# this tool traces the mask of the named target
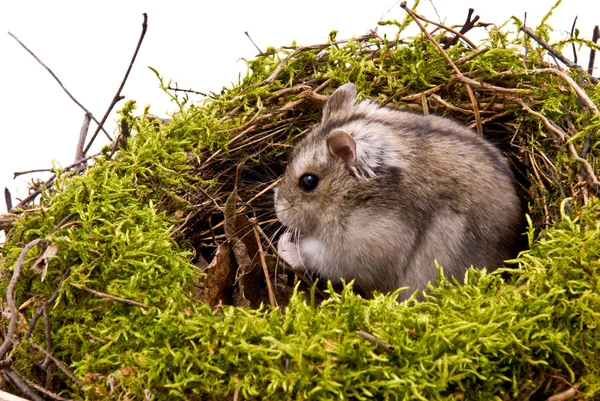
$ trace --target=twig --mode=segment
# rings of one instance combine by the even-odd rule
[[[6,210],[9,211],[12,209],[12,198],[10,190],[6,187],[5,186],[4,193],[5,200],[6,206]]]
[[[174,92],[179,92],[190,93],[207,97],[209,96],[205,93],[197,91],[190,89],[179,89],[177,83],[175,83],[175,87],[169,86],[166,88],[169,90],[176,91]]]
[[[265,54],[263,52],[252,39],[247,31],[244,32],[244,33],[255,47],[258,51],[259,52],[258,56],[261,56]]]
[[[81,128],[79,137],[76,149],[74,162],[81,160],[84,156],[83,149],[89,128],[91,116],[89,113],[85,113],[83,123]]]
[[[63,362],[57,359],[46,351],[44,348],[34,342],[29,341],[29,345],[36,350],[44,354],[46,358],[48,358],[68,377],[75,383],[79,386],[83,388],[83,383],[75,377],[75,376]]]
[[[12,209],[8,212],[13,212],[17,209],[23,208],[26,205],[33,200],[39,195],[41,194],[42,190],[43,189],[39,188],[22,200]],[[42,187],[46,189],[51,187],[53,184],[56,178],[56,174],[53,175],[53,176],[42,185]]]
[[[578,60],[577,54],[576,47],[574,42],[570,43],[572,44],[573,56],[574,56],[573,61],[576,65]],[[578,17],[579,16],[575,16],[572,26],[571,32],[570,33],[570,37],[573,38]]]
[[[481,18],[476,14],[475,18],[471,19],[474,9],[469,7],[467,19],[461,28],[459,32],[462,35],[466,34],[469,31],[475,26],[475,23]],[[450,42],[446,42],[444,48],[446,49],[456,44],[459,40],[459,36],[455,35]]]
[[[455,65],[459,66],[471,60],[476,57],[489,51],[491,49],[487,47],[483,47],[483,48],[478,49],[463,57],[455,61]]]
[[[596,176],[592,167],[587,160],[579,156],[572,142],[568,141],[568,135],[554,124],[546,117],[540,113],[535,111],[529,107],[526,103],[519,99],[515,100],[529,113],[541,119],[549,130],[557,135],[561,139],[562,144],[566,144],[572,157],[578,162],[582,164],[591,182],[596,188],[600,187],[600,182]]]
[[[101,123],[94,117],[90,111],[86,108],[78,101],[74,97],[65,87],[60,80],[51,69],[42,62],[30,49],[13,34],[10,32],[7,33],[12,37],[40,64],[48,71],[57,82],[60,86],[71,99],[87,114],[89,114],[91,119],[98,124],[99,130],[101,129],[104,132],[108,139],[112,141],[113,139],[103,127]]]
[[[32,387],[41,393],[47,396],[48,397],[58,401],[73,401],[73,400],[62,397],[57,394],[54,393],[39,385],[32,381],[25,378],[21,378],[28,386]],[[1,399],[0,397],[0,401],[4,401]]]
[[[44,302],[41,307],[44,319],[45,327],[46,350],[47,352],[46,357],[42,365],[45,370],[50,360],[49,356],[52,351],[52,337],[51,324],[48,303]]]
[[[502,94],[517,96],[522,96],[524,92],[522,89],[505,88],[474,80],[463,75],[464,76],[458,76],[457,79],[469,85],[476,87],[480,90],[489,91]]]
[[[75,287],[87,291],[93,294],[101,297],[128,304],[148,309],[148,306],[139,302],[104,293],[90,288],[84,285],[78,285],[73,283],[69,283]]]
[[[591,75],[593,74],[594,65],[595,59],[596,51],[595,47],[590,50],[590,54],[588,68],[588,74]],[[597,42],[599,38],[600,40],[600,28],[597,24],[594,29],[592,39],[592,41],[595,45]]]
[[[44,172],[53,172],[54,170],[50,168],[45,168],[47,169],[36,169],[24,171],[16,172],[13,173],[14,177],[12,178],[16,178],[19,176],[33,173]]]
[[[474,43],[467,38],[460,32],[453,29],[442,24],[429,20],[422,16],[415,13],[412,9],[408,8],[405,0],[399,5],[404,9],[405,9],[418,24],[424,32],[424,28],[420,22],[417,22],[417,19],[427,23],[431,24],[448,31],[452,33],[457,37],[459,37],[465,41],[471,48],[476,49],[477,47]],[[428,33],[428,38],[430,35]]]
[[[270,303],[272,307],[278,307],[277,302],[275,298],[274,293],[270,279],[270,277],[266,263],[264,253],[257,228],[258,224],[255,218],[252,218],[250,221],[253,227],[253,229],[258,248],[259,255],[265,278]]]
[[[548,73],[556,75],[564,79],[575,92],[579,98],[583,101],[588,108],[592,110],[594,114],[599,115],[600,113],[598,108],[582,88],[565,72],[559,70],[555,68],[544,68],[542,69],[534,69],[525,71],[528,74],[539,74]]]
[[[576,69],[584,74],[592,83],[596,84],[600,81],[589,74],[580,66],[577,65],[566,58],[559,52],[550,45],[528,27],[524,25],[519,28],[537,42],[553,56],[559,60],[570,68]]]
[[[57,299],[63,284],[65,280],[69,277],[70,273],[70,268],[66,268],[68,269],[62,275],[58,285],[53,294],[45,303],[50,307]],[[43,313],[42,308],[38,307],[31,321],[27,332],[24,337],[25,340],[29,339],[33,333],[37,322]]]
[[[4,368],[3,371],[6,376],[14,383],[16,387],[20,389],[26,396],[30,398],[31,401],[43,401],[43,399],[36,394],[29,386],[22,381],[20,377],[16,372],[9,368]]]
[[[84,148],[83,155],[87,154],[95,139],[100,129],[106,121],[113,108],[118,102],[124,98],[121,94],[121,92],[127,80],[136,58],[140,48],[148,27],[147,22],[148,18],[147,13],[143,13],[143,17],[142,30],[138,43],[125,75],[109,107],[103,117],[100,124],[92,136],[86,147]]]
[[[390,344],[383,341],[377,338],[371,334],[362,330],[357,330],[357,334],[363,338],[364,339],[374,344],[383,348],[387,351],[392,352],[394,351],[394,347]]]
[[[441,53],[454,70],[460,79],[464,78],[462,73],[441,46],[431,35],[425,28],[421,22],[418,20],[423,18],[420,17],[411,9],[407,6],[406,1],[402,1],[401,6],[412,18],[427,37]],[[483,134],[483,129],[481,121],[481,117],[479,111],[477,99],[476,99],[472,89],[469,84],[465,85],[467,90],[472,106],[477,128],[477,132],[481,135]]]
[[[575,384],[575,385],[567,390],[560,393],[554,395],[548,398],[547,401],[565,401],[570,399],[576,396],[579,391],[578,390],[580,386],[579,384]]]
[[[14,288],[19,278],[21,268],[26,255],[32,248],[45,241],[45,239],[39,238],[30,242],[24,246],[15,264],[12,276],[6,290],[6,301],[9,307],[10,313],[10,319],[8,329],[4,337],[4,341],[0,347],[0,360],[2,359],[11,346],[18,319],[18,311],[15,304],[15,299]]]

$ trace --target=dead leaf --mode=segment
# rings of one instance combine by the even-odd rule
[[[228,298],[233,284],[233,261],[231,255],[231,249],[229,243],[223,243],[218,248],[210,264],[204,269],[205,277],[199,280],[197,285],[198,289],[198,298],[203,302],[212,308],[222,300]]]
[[[58,249],[58,245],[51,243],[46,248],[42,254],[38,257],[34,264],[32,268],[37,274],[41,274],[41,281],[43,282],[46,276],[47,272],[48,264],[51,258],[57,255]]]
[[[235,188],[227,199],[224,210],[225,225],[225,230],[227,237],[232,249],[233,257],[237,265],[235,277],[235,283],[237,286],[234,291],[234,305],[243,307],[256,306],[260,303],[260,293],[263,279],[262,274],[262,270],[259,266],[258,249],[253,232],[252,225],[246,215],[237,213],[237,191]]]

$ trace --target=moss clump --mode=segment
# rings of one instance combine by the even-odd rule
[[[53,392],[84,399],[340,399],[540,399],[575,385],[589,398],[600,395],[600,262],[599,202],[595,199],[598,149],[598,114],[584,105],[564,77],[550,72],[542,51],[517,33],[495,27],[479,52],[460,43],[445,50],[466,77],[489,85],[475,87],[484,131],[503,148],[512,161],[530,205],[529,249],[496,273],[470,271],[459,287],[442,278],[423,300],[397,304],[393,293],[364,300],[347,286],[321,299],[316,286],[302,294],[299,283],[285,308],[220,306],[212,309],[196,299],[203,258],[212,261],[216,250],[222,253],[232,233],[223,232],[223,210],[227,199],[236,186],[238,213],[254,217],[269,235],[269,220],[273,212],[267,190],[284,167],[284,151],[318,120],[323,101],[338,85],[352,80],[363,97],[374,97],[390,107],[445,114],[474,127],[476,117],[464,86],[440,53],[424,36],[401,37],[404,21],[394,39],[369,35],[338,43],[333,34],[328,44],[274,50],[249,61],[249,73],[238,85],[195,105],[173,96],[180,108],[165,125],[148,120],[148,109],[136,117],[133,102],[121,111],[123,120],[134,134],[114,156],[107,150],[83,174],[61,173],[53,187],[14,224],[2,249],[1,288],[6,289],[22,247],[38,237],[46,240],[27,254],[14,294],[22,313],[11,355],[11,371]],[[222,301],[236,304],[240,291],[256,306],[266,297],[264,282],[247,277],[246,294],[231,282]],[[68,377],[69,371],[45,360],[38,344],[69,366],[77,381]],[[580,82],[590,100],[599,104],[599,87]],[[388,345],[383,348],[365,340],[356,330],[366,331]],[[50,309],[35,325],[46,304]],[[281,278],[277,271],[269,271],[275,281]],[[567,135],[561,139],[549,126]],[[537,31],[547,33],[550,27],[543,25]],[[572,149],[592,170],[574,157]]]

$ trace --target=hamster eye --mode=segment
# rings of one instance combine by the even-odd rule
[[[300,177],[299,184],[302,189],[307,192],[309,192],[315,189],[318,184],[319,180],[320,179],[316,176],[312,174],[305,174]]]

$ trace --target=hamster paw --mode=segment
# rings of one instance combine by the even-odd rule
[[[297,242],[293,241],[292,232],[286,232],[281,235],[278,244],[277,249],[280,257],[284,259],[292,268],[297,269],[302,267],[303,263],[298,246]]]

